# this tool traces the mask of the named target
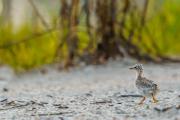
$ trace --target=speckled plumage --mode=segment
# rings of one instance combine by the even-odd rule
[[[136,70],[137,72],[136,86],[138,89],[140,94],[144,96],[142,101],[139,103],[142,104],[146,97],[152,97],[154,102],[157,102],[156,98],[155,97],[155,96],[159,90],[158,87],[158,85],[153,82],[153,81],[146,78],[142,76],[143,72],[143,68],[141,64],[136,64],[136,65],[130,68],[131,69]]]
[[[151,96],[152,94],[155,95],[157,94],[158,88],[157,84],[156,84],[151,80],[146,79],[148,78],[142,77],[138,77],[136,80],[136,86],[141,94],[144,96]]]

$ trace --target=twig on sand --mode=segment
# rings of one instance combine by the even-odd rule
[[[65,105],[59,104],[53,104],[53,106],[58,107],[60,109],[68,109],[69,107]]]
[[[160,108],[156,107],[153,109],[159,112],[165,112],[173,108],[173,106],[168,106],[170,107]]]
[[[48,116],[52,116],[61,115],[73,113],[74,112],[59,112],[55,113],[49,113],[35,114],[30,115],[33,116],[41,116],[39,117]]]
[[[5,99],[0,100],[0,102],[4,102],[8,100],[8,98],[3,98]]]
[[[29,105],[29,103],[25,103],[27,104],[13,106],[11,107],[6,108],[2,109],[0,109],[0,111],[3,111],[12,109],[24,107]]]
[[[101,101],[97,101],[90,103],[93,104],[101,104],[112,103],[112,101],[110,100],[105,100]]]
[[[34,104],[44,107],[45,104],[49,104],[46,102],[39,102],[31,100],[30,103],[30,104]]]
[[[120,95],[120,97],[144,97],[141,95]]]

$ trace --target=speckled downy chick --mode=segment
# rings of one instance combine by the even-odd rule
[[[155,84],[152,80],[146,79],[148,78],[143,77],[143,68],[142,64],[137,64],[135,65],[129,69],[134,70],[137,72],[136,85],[137,89],[138,87],[139,92],[143,97],[143,98],[140,102],[139,104],[143,104],[144,100],[145,102],[146,97],[152,97],[152,99],[154,103],[158,102],[158,101],[155,96],[156,96],[156,95],[159,90],[157,84]]]

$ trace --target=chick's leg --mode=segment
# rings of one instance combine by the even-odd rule
[[[152,93],[152,95],[153,103],[157,103],[158,101]]]
[[[144,100],[145,102],[146,97],[142,97],[144,98],[139,102],[139,105],[143,104]]]

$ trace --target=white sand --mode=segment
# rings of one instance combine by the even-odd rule
[[[5,67],[0,67],[0,87],[9,89],[6,92],[1,89],[0,98],[1,101],[7,98],[7,100],[0,103],[0,118],[7,120],[78,120],[118,120],[125,119],[129,120],[133,119],[142,120],[147,119],[180,120],[180,110],[177,105],[180,105],[180,64],[165,64],[161,65],[149,64],[144,64],[145,76],[153,80],[159,84],[161,90],[157,97],[159,100],[158,104],[151,103],[150,99],[146,100],[145,104],[141,106],[137,105],[141,98],[139,97],[121,97],[121,95],[138,94],[134,84],[135,80],[135,72],[129,70],[128,67],[134,64],[134,61],[125,60],[121,61],[114,61],[102,66],[91,66],[74,68],[67,72],[60,72],[53,67],[45,67],[47,74],[42,74],[38,69],[21,75],[14,75],[12,71]]]

